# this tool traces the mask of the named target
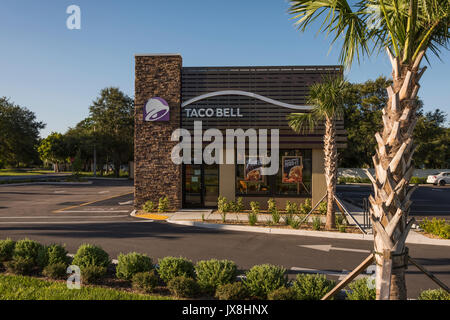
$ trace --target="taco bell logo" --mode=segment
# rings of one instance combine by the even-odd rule
[[[170,121],[169,107],[168,103],[163,99],[159,97],[153,97],[148,100],[145,106],[144,111],[144,121],[154,122],[161,121]]]

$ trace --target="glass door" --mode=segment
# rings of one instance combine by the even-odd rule
[[[184,165],[184,177],[183,175],[184,182],[184,201],[183,206],[187,208],[193,208],[216,207],[219,193],[219,165]]]

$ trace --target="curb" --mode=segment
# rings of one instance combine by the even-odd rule
[[[373,241],[373,235],[345,233],[341,233],[325,231],[294,230],[288,229],[269,228],[245,226],[225,225],[183,220],[176,221],[168,219],[167,222],[173,224],[196,227],[230,231],[235,231],[261,233],[284,235],[290,235],[305,236],[326,238],[356,240]],[[428,238],[413,231],[412,230],[405,243],[412,244],[435,245],[440,246],[450,246],[450,240],[443,239],[441,240]]]

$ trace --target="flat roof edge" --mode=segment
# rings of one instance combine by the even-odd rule
[[[136,57],[147,56],[181,56],[181,54],[179,53],[150,53],[148,54],[144,53],[140,53],[142,54],[137,54],[133,55]]]

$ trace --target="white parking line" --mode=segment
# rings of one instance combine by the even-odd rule
[[[0,219],[49,219],[47,218],[56,219],[67,219],[82,218],[86,218],[90,219],[95,218],[113,218],[124,217],[128,217],[128,215],[115,215],[111,216],[26,216],[6,217],[1,217],[0,215]]]
[[[0,222],[0,225],[16,225],[14,224],[24,225],[28,224],[29,225],[34,225],[39,224],[37,225],[50,224],[62,224],[66,225],[75,224],[104,224],[119,223],[123,224],[136,223],[142,223],[153,222],[153,220],[140,220],[138,221],[88,221],[90,222],[84,221],[61,222],[63,221],[56,222],[52,221],[53,222]]]
[[[333,270],[323,270],[307,268],[299,267],[291,267],[290,270],[295,271],[302,273],[315,274],[322,274],[330,276],[338,277],[342,279],[343,277],[344,276],[348,274],[348,270],[337,271]],[[372,275],[368,273],[364,273],[366,274],[360,274],[354,279],[358,279],[366,277]]]
[[[103,194],[111,192],[109,191],[101,191],[97,193],[102,194]]]

